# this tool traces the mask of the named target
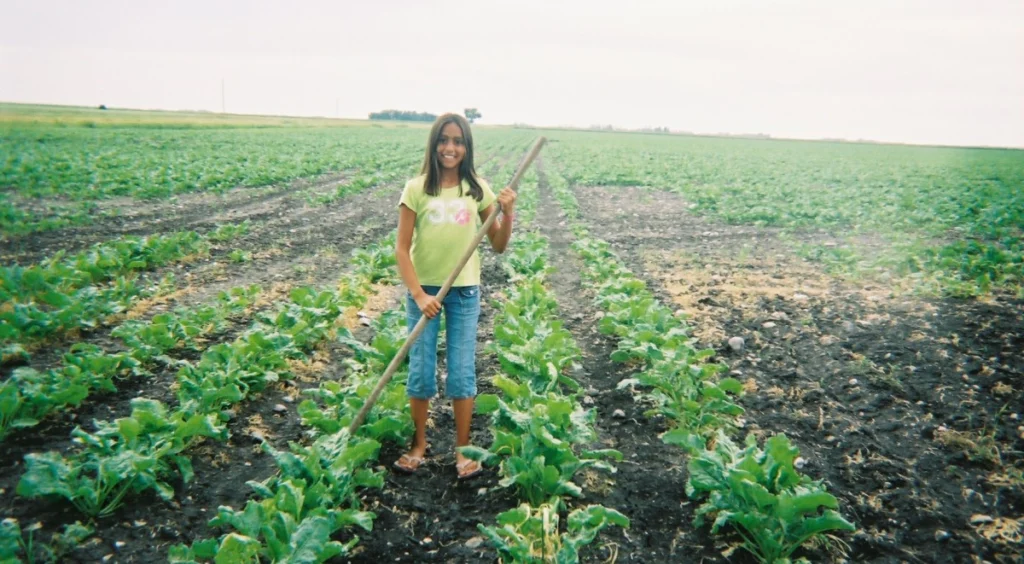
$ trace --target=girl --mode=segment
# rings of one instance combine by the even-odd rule
[[[411,350],[407,390],[415,431],[412,448],[395,462],[394,467],[403,472],[415,472],[424,461],[427,453],[426,430],[430,399],[437,394],[436,376],[437,338],[440,326],[439,311],[444,310],[446,321],[448,374],[445,394],[452,399],[456,428],[456,447],[468,445],[476,392],[475,349],[480,303],[480,254],[475,251],[442,303],[434,297],[471,243],[478,227],[491,213],[496,200],[504,216],[493,222],[487,234],[493,249],[501,254],[510,240],[516,193],[507,187],[496,197],[487,183],[477,177],[474,167],[472,135],[467,120],[456,113],[439,116],[431,128],[421,174],[406,184],[400,200],[396,250],[399,272],[409,292],[407,298],[407,323],[411,333],[422,314],[430,320]],[[483,471],[479,463],[466,458],[456,450],[456,469],[459,480],[475,476]]]

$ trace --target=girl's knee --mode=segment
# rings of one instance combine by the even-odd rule
[[[473,373],[455,375],[450,373],[446,383],[446,397],[453,400],[460,399],[468,399],[476,396],[477,391],[475,374]]]

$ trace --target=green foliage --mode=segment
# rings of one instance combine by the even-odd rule
[[[517,286],[507,292],[507,299],[496,319],[494,327],[495,342],[487,349],[496,355],[504,371],[528,382],[537,393],[553,392],[560,384],[574,391],[579,389],[579,383],[563,373],[581,356],[571,335],[556,318],[556,302],[547,292],[540,281],[535,279]]]
[[[744,410],[729,396],[742,393],[742,385],[732,378],[718,379],[725,366],[706,362],[715,355],[713,350],[694,350],[686,325],[666,307],[656,300],[644,284],[625,268],[604,242],[584,237],[573,245],[586,262],[585,278],[597,286],[596,304],[605,312],[597,326],[603,334],[615,336],[618,340],[617,348],[610,357],[617,362],[638,362],[644,369],[637,377],[620,381],[619,388],[640,385],[651,389],[645,397],[655,405],[646,414],[659,413],[667,417],[675,429],[663,437],[668,442],[689,449],[719,429],[735,429],[737,418]]]
[[[377,168],[372,171],[352,178],[338,184],[334,191],[326,193],[311,191],[305,195],[308,203],[320,206],[329,204],[346,197],[383,185],[399,181],[408,176],[410,163],[407,155],[396,158],[386,158],[380,162]]]
[[[301,355],[294,342],[287,334],[279,333],[269,335],[262,330],[256,329],[247,333],[232,343],[221,343],[207,349],[196,365],[183,361],[176,378],[179,385],[177,395],[182,410],[191,413],[209,413],[216,412],[240,401],[251,394],[259,392],[280,379],[280,374],[288,370],[287,358]]]
[[[18,495],[26,497],[52,497],[65,498],[84,514],[91,517],[104,517],[112,514],[124,501],[127,493],[153,490],[165,500],[173,498],[173,489],[165,480],[175,469],[185,482],[191,479],[192,473],[190,460],[181,454],[196,438],[203,437],[226,439],[226,429],[211,417],[198,414],[189,416],[179,411],[170,411],[158,401],[139,398],[132,401],[132,415],[112,422],[97,422],[97,431],[91,434],[77,427],[72,433],[73,441],[82,448],[68,457],[52,452],[25,456],[26,470],[17,486]]]
[[[43,417],[54,411],[79,405],[93,390],[116,391],[113,379],[130,374],[138,375],[145,373],[138,360],[127,354],[107,354],[94,345],[79,342],[63,357],[64,363],[61,367],[41,372],[29,367],[21,367],[14,370],[10,378],[0,384],[0,440],[11,430],[36,426]]]
[[[41,527],[41,523],[35,523],[23,529],[16,519],[8,518],[0,522],[0,563],[11,564],[24,562],[31,564],[38,562],[59,562],[72,551],[93,532],[92,528],[77,522],[65,525],[62,531],[53,533],[50,544],[40,543],[36,537],[36,533]]]
[[[695,525],[700,526],[709,518],[713,518],[712,534],[728,524],[743,537],[743,547],[764,563],[788,562],[792,553],[809,540],[834,531],[854,531],[855,527],[838,513],[838,500],[826,491],[824,485],[801,474],[794,465],[800,451],[792,446],[785,435],[774,435],[766,441],[764,450],[759,449],[755,436],[748,435],[745,448],[740,448],[724,433],[718,432],[712,450],[704,450],[690,460],[687,493],[693,499],[708,497],[697,510]]]
[[[357,249],[352,252],[352,260],[355,274],[363,278],[370,284],[380,283],[391,284],[396,284],[398,280],[397,261],[395,254],[395,243],[397,236],[397,230],[392,232],[383,240],[363,248]]]
[[[987,293],[996,287],[1024,287],[1024,245],[1021,234],[988,241],[975,239],[954,242],[937,249],[924,249],[916,260],[908,260],[904,266],[910,272],[929,272],[938,273],[949,293],[957,297],[973,297]]]
[[[361,468],[376,458],[380,444],[372,440],[360,438],[350,440],[346,431],[321,436],[309,448],[291,444],[291,452],[277,451],[265,444],[264,449],[276,459],[280,472],[262,482],[249,482],[259,499],[250,500],[240,512],[228,506],[219,506],[217,516],[210,521],[210,527],[224,527],[234,530],[222,538],[219,544],[212,540],[200,541],[189,547],[182,545],[171,548],[170,557],[171,562],[240,561],[257,561],[261,557],[274,562],[319,563],[334,557],[348,555],[359,539],[356,535],[347,544],[331,540],[331,535],[344,528],[355,526],[371,531],[374,514],[356,509],[361,505],[356,492],[359,487],[382,487],[382,476]]]
[[[262,291],[261,287],[255,284],[245,287],[234,287],[226,291],[221,291],[218,295],[218,301],[227,311],[228,315],[240,315],[250,308],[255,305],[256,300]]]
[[[566,530],[561,532],[559,524],[560,519],[557,506],[553,504],[542,504],[538,506],[523,504],[516,508],[499,514],[497,526],[478,525],[479,529],[498,550],[500,563],[550,563],[566,564],[579,562],[579,550],[593,541],[598,533],[606,527],[615,525],[628,528],[631,523],[627,517],[615,510],[598,505],[592,505],[575,510],[568,515]]]
[[[562,387],[577,391],[580,385],[564,374],[581,355],[571,335],[557,320],[557,304],[543,285],[548,271],[545,238],[527,235],[514,242],[502,265],[516,283],[507,293],[495,321],[495,343],[489,349],[497,356],[505,374],[495,376],[491,381],[503,394],[499,396],[485,394],[477,397],[476,405],[478,412],[491,415],[492,444],[488,449],[474,446],[460,448],[461,454],[489,465],[499,464],[500,487],[514,487],[526,504],[499,516],[499,527],[478,526],[498,549],[501,561],[528,562],[578,562],[578,548],[592,542],[599,530],[611,524],[628,527],[630,521],[616,511],[595,505],[569,514],[567,533],[558,531],[559,511],[565,509],[563,497],[584,497],[583,489],[572,479],[586,467],[614,473],[616,468],[606,460],[622,460],[622,454],[611,449],[590,451],[585,446],[596,441],[595,411],[582,409],[575,397],[560,394]]]
[[[841,246],[803,250],[810,258],[824,262],[831,269],[847,273],[895,262],[911,272],[927,275],[931,280],[922,287],[964,297],[983,294],[1000,287],[1020,292],[1024,284],[1020,272],[1024,251],[1018,242],[1024,237],[1024,198],[1019,186],[1024,185],[1024,159],[1019,150],[969,149],[787,141],[763,141],[680,136],[606,135],[565,132],[546,151],[560,167],[568,182],[578,186],[638,186],[678,192],[691,203],[693,211],[729,223],[779,226],[790,229],[811,229],[879,235],[892,240],[936,241],[914,246],[896,247],[863,259],[855,249]],[[548,180],[557,191],[564,181],[551,174]],[[576,209],[560,199],[570,217]]]
[[[219,225],[207,236],[210,241],[223,242],[235,239],[247,235],[251,226],[249,219],[237,224],[223,224]]]
[[[504,393],[507,401],[496,397],[483,395],[478,398],[478,411],[492,414],[492,432],[494,439],[490,448],[466,447],[461,450],[468,457],[492,464],[500,461],[501,487],[516,487],[520,497],[535,505],[557,496],[583,497],[582,489],[571,480],[582,469],[589,467],[615,473],[615,467],[602,460],[606,458],[621,460],[621,453],[613,450],[581,451],[578,456],[572,447],[590,443],[597,437],[593,428],[595,412],[586,412],[571,400],[553,393],[542,395],[532,392],[528,386],[498,375],[493,381]]]
[[[262,482],[249,482],[257,496],[240,511],[223,505],[209,525],[231,529],[223,538],[198,540],[190,546],[178,545],[169,549],[170,562],[318,562],[349,555],[360,539],[355,535],[345,544],[330,539],[339,530],[356,527],[371,531],[374,514],[362,510],[358,489],[383,486],[383,476],[366,468],[377,458],[381,439],[405,441],[411,426],[404,408],[407,400],[397,384],[380,399],[356,437],[350,437],[346,428],[369,394],[378,371],[393,358],[404,339],[404,316],[401,311],[385,313],[374,322],[375,338],[367,345],[355,340],[347,330],[339,329],[339,340],[352,348],[356,358],[347,364],[353,374],[343,383],[325,380],[318,389],[304,391],[314,399],[301,402],[298,411],[316,439],[308,447],[292,443],[289,451],[277,451],[265,442],[262,448],[274,458],[280,472]],[[183,368],[183,376],[187,376],[191,409],[207,412],[239,401],[257,385],[263,385],[287,367],[279,363],[328,337],[338,316],[357,302],[356,288],[367,291],[373,270],[348,278],[341,292],[294,289],[287,304],[278,304],[277,315],[266,315],[234,350],[221,349],[210,361],[205,375],[201,366]],[[232,358],[235,353],[245,355],[245,359]],[[247,368],[248,375],[233,368]]]
[[[742,383],[732,378],[716,378],[723,369],[722,365],[701,362],[713,354],[711,350],[696,352],[684,349],[672,349],[669,357],[655,361],[635,378],[622,380],[618,385],[620,389],[628,386],[639,385],[651,388],[645,397],[655,405],[644,415],[660,414],[665,416],[675,428],[663,436],[663,441],[692,450],[690,446],[698,438],[708,438],[721,428],[728,431],[736,429],[736,418],[745,412],[731,397],[739,396],[743,393]]]
[[[301,402],[298,409],[304,424],[314,427],[324,433],[334,433],[349,426],[353,418],[362,408],[381,375],[404,344],[407,337],[404,312],[400,311],[384,312],[370,324],[375,335],[368,344],[357,341],[346,328],[339,330],[338,341],[352,348],[353,357],[345,361],[348,371],[344,382],[324,381],[318,388],[305,390],[303,394],[313,399]],[[357,432],[360,436],[404,445],[411,433],[412,427],[403,386],[407,370],[402,364],[389,386],[384,389]]]
[[[134,357],[140,359],[150,359],[174,349],[202,350],[206,345],[198,339],[222,333],[226,328],[227,323],[226,316],[229,312],[228,307],[206,306],[199,306],[193,309],[180,308],[174,312],[160,313],[154,316],[148,321],[134,320],[126,321],[111,332],[112,336],[122,339],[127,346],[131,347]]]
[[[8,305],[0,309],[0,343],[32,341],[75,329],[90,329],[96,327],[108,316],[124,311],[134,300],[155,290],[140,287],[135,272],[154,268],[188,256],[208,252],[208,243],[193,231],[141,238],[130,237],[98,245],[69,258],[60,253],[31,267],[11,266],[0,268],[0,302]]]
[[[547,239],[535,232],[527,232],[517,237],[514,243],[515,252],[509,253],[501,265],[513,282],[523,278],[529,278],[533,279],[546,276],[553,270],[548,264],[547,247]]]
[[[111,354],[92,344],[76,343],[63,358],[63,366],[43,372],[24,367],[14,370],[11,377],[0,385],[0,440],[12,429],[35,426],[44,417],[53,412],[77,406],[95,391],[116,392],[115,380],[122,377],[146,375],[148,365],[157,360],[171,364],[175,362],[164,355],[170,350],[180,348],[203,350],[202,339],[225,330],[227,316],[240,314],[251,305],[261,290],[254,285],[247,288],[238,287],[221,293],[216,306],[200,306],[192,310],[180,308],[173,313],[156,314],[149,322],[133,320],[127,321],[113,330],[112,335],[123,340],[131,352]]]
[[[229,260],[236,263],[244,263],[252,261],[252,252],[239,249],[236,249],[231,251],[228,255]]]
[[[13,187],[18,197],[37,199],[57,196],[75,205],[30,212],[0,194],[0,233],[21,234],[87,222],[93,217],[91,200],[120,196],[140,198],[162,198],[195,191],[223,192],[238,186],[255,187],[342,170],[371,170],[408,177],[415,172],[422,149],[422,131],[401,129],[266,127],[164,127],[110,126],[90,128],[35,124],[0,124],[0,154],[18,157],[0,160],[0,185]]]
[[[742,453],[726,435],[737,428],[737,418],[744,410],[731,399],[744,391],[740,382],[731,378],[716,378],[725,366],[705,362],[714,355],[714,350],[694,350],[684,325],[651,295],[644,284],[625,268],[604,242],[584,237],[573,244],[586,263],[585,278],[598,286],[596,302],[605,312],[599,325],[601,332],[619,338],[619,345],[612,358],[622,362],[638,362],[644,369],[637,377],[620,381],[619,389],[641,385],[651,389],[642,399],[654,405],[646,414],[664,414],[675,427],[663,435],[664,442],[680,446],[691,456],[687,492],[694,499],[708,495],[708,500],[698,509],[696,523],[699,527],[707,515],[715,516],[712,534],[728,523],[744,538],[743,547],[764,563],[789,562],[790,554],[808,540],[832,531],[851,530],[855,528],[837,513],[838,501],[826,492],[823,485],[799,474],[793,465],[798,453],[783,434],[769,439],[764,452],[759,450],[753,436],[748,437],[747,447]],[[562,201],[575,204],[575,197],[561,184]]]

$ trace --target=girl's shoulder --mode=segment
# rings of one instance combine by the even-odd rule
[[[426,178],[426,174],[421,174],[407,181],[405,188],[408,189],[416,189],[423,190],[425,185]]]

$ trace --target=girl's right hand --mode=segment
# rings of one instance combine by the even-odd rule
[[[420,292],[420,294],[414,298],[420,310],[428,319],[432,319],[440,312],[441,306],[440,302],[435,297],[424,292]]]

